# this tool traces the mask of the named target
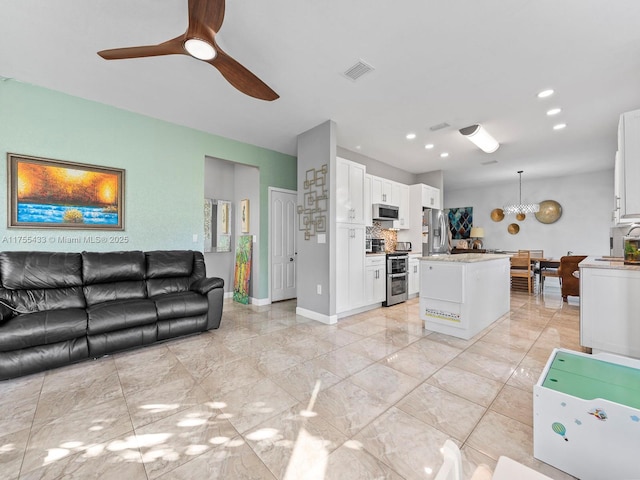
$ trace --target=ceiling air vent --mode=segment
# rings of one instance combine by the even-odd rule
[[[348,78],[354,81],[358,80],[362,76],[374,70],[372,66],[361,60],[358,61],[358,62],[346,70],[343,74]]]
[[[430,131],[435,131],[449,127],[450,127],[450,124],[449,124],[445,122],[429,127]]]
[[[488,160],[490,161],[480,162],[482,163],[480,164],[484,166],[493,164],[498,163],[497,160]]]

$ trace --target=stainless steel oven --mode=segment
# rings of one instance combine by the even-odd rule
[[[387,262],[386,269],[386,300],[382,306],[389,306],[404,302],[408,299],[408,254],[404,253],[389,253],[386,257]]]

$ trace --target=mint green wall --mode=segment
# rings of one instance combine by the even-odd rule
[[[91,230],[7,229],[7,208],[0,209],[0,250],[97,251],[140,249],[189,249],[202,250],[204,181],[204,159],[206,155],[260,167],[260,201],[263,214],[260,218],[261,241],[259,246],[261,263],[258,298],[267,298],[268,252],[268,186],[296,189],[296,158],[290,156],[75,97],[11,80],[0,80],[0,155],[6,158],[6,153],[15,153],[126,169],[125,202],[125,229],[122,233]],[[6,167],[0,169],[1,198],[7,199]],[[91,243],[84,240],[87,235],[97,236],[106,243]],[[44,244],[20,243],[36,237],[44,238]],[[123,243],[108,243],[111,236],[127,242]],[[64,243],[59,237],[65,237],[78,243]],[[198,242],[193,242],[193,234],[198,234]]]

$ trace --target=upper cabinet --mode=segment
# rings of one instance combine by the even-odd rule
[[[640,110],[635,110],[621,115],[618,130],[618,150],[615,163],[615,219],[617,223],[627,223],[640,219],[640,190],[637,186],[640,182]]]
[[[441,209],[440,194],[440,189],[427,185],[422,184],[422,207],[425,208]]]
[[[399,207],[399,220],[393,222],[393,227],[399,229],[407,229],[410,227],[409,216],[409,186],[390,180],[384,178],[371,175],[367,175],[370,186],[370,205],[377,204],[385,204]],[[369,226],[371,223],[367,223]]]
[[[371,176],[371,203],[374,204],[378,203],[399,206],[398,203],[393,203],[393,184],[395,183],[390,180],[375,176]]]
[[[364,225],[365,220],[364,207],[365,209],[364,194],[364,187],[365,167],[363,165],[337,157],[336,162],[337,167],[336,176],[336,222],[343,223],[351,223]]]

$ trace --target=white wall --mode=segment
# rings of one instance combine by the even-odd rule
[[[562,207],[562,217],[554,224],[541,224],[532,213],[522,222],[518,222],[514,216],[507,216],[500,222],[491,221],[490,214],[492,210],[518,201],[518,179],[515,175],[513,183],[457,190],[445,190],[444,195],[444,208],[464,207],[473,206],[473,222],[475,226],[483,227],[485,232],[484,247],[490,249],[516,250],[521,249],[543,249],[546,257],[558,258],[570,251],[576,254],[609,255],[609,233],[614,194],[613,187],[613,169],[605,171],[532,181],[528,181],[524,173],[522,183],[522,202],[539,202],[545,200],[556,200]],[[518,223],[521,229],[517,235],[512,235],[507,232],[507,226],[511,223]]]

